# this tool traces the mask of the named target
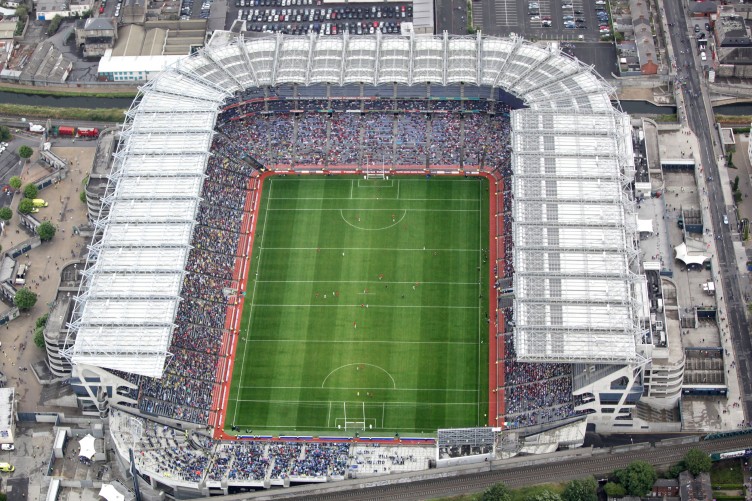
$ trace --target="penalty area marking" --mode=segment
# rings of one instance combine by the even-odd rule
[[[404,218],[406,217],[407,211],[406,209],[401,209],[403,212],[402,217],[398,220],[390,225],[384,227],[378,228],[363,228],[349,222],[343,213],[343,209],[339,209],[342,220],[347,224],[352,227],[356,229],[367,231],[377,231],[389,229],[401,223]]]
[[[378,182],[373,184],[375,185],[367,186],[369,185],[363,186],[361,186],[361,179],[358,179],[358,182],[357,187],[360,188],[390,188],[394,187],[394,180],[389,178],[390,184],[379,184],[385,180],[378,179],[370,180],[372,181],[376,181]],[[367,180],[363,180],[363,181],[368,182]]]
[[[340,370],[347,367],[356,366],[367,366],[375,368],[380,370],[386,374],[390,379],[393,385],[393,389],[396,389],[396,384],[394,379],[390,373],[383,368],[379,366],[373,364],[363,363],[349,363],[351,364],[346,364],[332,370],[324,379],[320,388],[324,388],[326,382],[331,375]]]

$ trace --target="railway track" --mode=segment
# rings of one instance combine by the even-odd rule
[[[292,488],[279,491],[268,491],[251,495],[237,495],[236,499],[250,498],[257,499],[275,499],[304,498],[314,501],[362,500],[367,501],[398,500],[403,501],[424,500],[483,491],[494,483],[503,482],[513,488],[544,483],[558,483],[589,475],[604,476],[616,469],[624,467],[634,460],[644,460],[656,466],[668,466],[677,462],[692,448],[698,448],[708,453],[736,450],[752,447],[752,434],[736,437],[685,444],[660,445],[642,449],[618,452],[595,448],[591,457],[504,469],[503,463],[489,464],[490,471],[468,475],[459,475],[431,480],[400,483],[365,488],[358,487],[368,483],[389,482],[388,477],[362,480],[348,490],[316,494],[305,488]],[[327,487],[336,488],[334,483]]]

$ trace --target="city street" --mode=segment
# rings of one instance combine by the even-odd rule
[[[737,223],[734,211],[725,204],[717,160],[720,149],[716,150],[719,139],[707,100],[707,90],[703,88],[704,75],[695,50],[695,36],[688,25],[682,2],[664,2],[666,20],[669,26],[677,79],[683,81],[681,88],[685,104],[687,123],[699,141],[700,149],[698,153],[704,172],[708,193],[713,231],[720,239],[716,240],[717,254],[723,286],[726,295],[724,299],[728,310],[726,315],[735,351],[744,402],[745,420],[749,420],[752,415],[752,379],[750,373],[750,358],[752,354],[752,344],[745,314],[745,299],[741,296],[740,275],[735,256],[731,230]],[[723,215],[728,215],[729,225],[723,224]]]

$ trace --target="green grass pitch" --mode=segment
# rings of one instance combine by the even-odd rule
[[[481,178],[392,177],[388,179],[288,176],[267,178],[262,192],[225,425],[230,434],[232,424],[256,434],[351,434],[364,431],[375,436],[398,433],[433,434],[438,428],[483,426],[487,422],[488,394],[488,324],[488,264],[483,261],[488,245],[488,181]]]

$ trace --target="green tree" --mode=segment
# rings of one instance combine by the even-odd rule
[[[634,496],[644,496],[650,491],[657,477],[655,469],[652,465],[644,461],[633,461],[624,469],[615,471],[615,475],[620,484],[624,486],[628,494]]]
[[[32,200],[27,198],[23,198],[19,203],[17,209],[19,213],[24,214],[30,214],[34,208]]]
[[[484,491],[480,497],[480,501],[511,501],[512,499],[511,493],[509,489],[505,484],[501,483],[497,483]]]
[[[44,329],[50,314],[45,314],[37,319],[35,326],[34,336],[33,340],[36,346],[43,349],[45,346],[44,333]]]
[[[732,186],[732,191],[738,191],[740,179],[738,175],[737,175],[734,180]]]
[[[547,489],[531,495],[525,498],[525,501],[562,501],[561,496],[557,493]]]
[[[605,493],[610,497],[622,497],[626,496],[626,489],[622,485],[611,482],[607,482],[603,488]]]
[[[0,126],[0,141],[4,141],[5,142],[9,141],[12,137],[10,130],[7,126]]]
[[[22,310],[28,310],[32,308],[36,303],[37,299],[37,294],[26,288],[22,288],[17,291],[13,299],[15,306]]]
[[[22,185],[22,179],[18,176],[14,176],[9,179],[9,184],[14,190],[18,190]]]
[[[23,194],[25,198],[30,199],[34,199],[36,198],[38,194],[38,190],[37,186],[32,183],[30,183],[25,186],[23,190]]]
[[[597,483],[593,477],[585,477],[587,478],[573,480],[567,484],[561,496],[563,501],[597,501]]]
[[[42,349],[46,348],[45,347],[45,343],[43,329],[35,329],[33,339],[34,344],[39,348]]]
[[[684,466],[693,476],[703,472],[710,472],[712,466],[712,462],[708,454],[698,449],[690,449],[683,459]]]
[[[18,148],[18,154],[21,158],[26,159],[28,160],[33,154],[33,150],[30,146],[23,145]]]
[[[0,219],[7,222],[11,219],[13,214],[11,208],[6,206],[7,207],[0,207]]]
[[[26,19],[28,15],[28,11],[27,7],[23,6],[18,6],[15,11],[15,15],[23,20],[25,20]]]
[[[45,327],[49,317],[49,313],[47,313],[36,319],[35,324],[35,328]]]
[[[47,31],[47,33],[49,36],[53,35],[57,32],[62,21],[62,17],[59,15],[55,15],[53,18]]]
[[[666,472],[666,478],[678,478],[681,472],[685,470],[684,462],[680,460],[680,462],[671,466]]]
[[[51,240],[54,236],[56,232],[56,228],[52,223],[48,221],[44,221],[36,228],[36,232],[40,238],[43,242]]]
[[[86,193],[85,191],[81,191],[79,197],[79,198],[82,203],[86,203]]]

